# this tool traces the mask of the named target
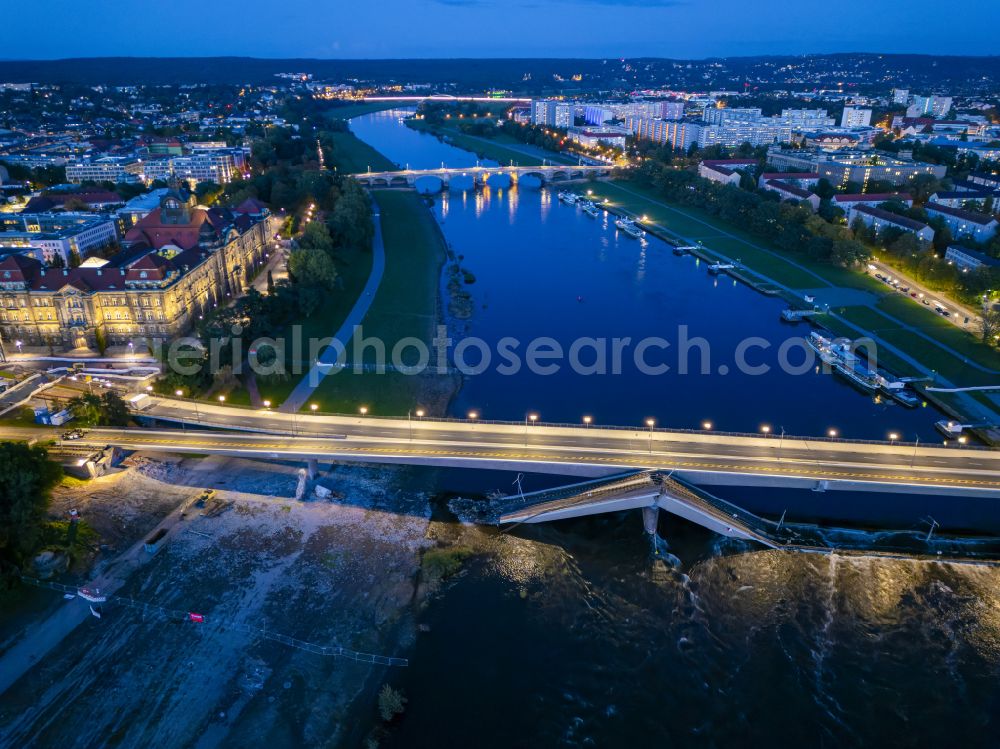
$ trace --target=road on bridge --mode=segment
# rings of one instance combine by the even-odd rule
[[[93,447],[115,444],[130,449],[229,454],[274,459],[316,459],[486,467],[597,476],[627,468],[673,469],[699,483],[755,484],[990,496],[1000,498],[1000,451],[950,447],[681,432],[591,428],[531,424],[287,414],[157,398],[141,415],[225,431],[158,429],[92,430],[77,445]],[[0,437],[54,436],[51,430],[0,428]]]

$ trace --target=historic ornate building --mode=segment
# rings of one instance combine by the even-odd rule
[[[123,250],[109,260],[93,258],[75,269],[53,269],[30,257],[11,255],[0,261],[0,336],[8,348],[19,340],[23,346],[50,346],[69,349],[105,345],[139,344],[147,339],[168,339],[185,333],[204,312],[244,292],[267,257],[268,237],[266,213],[257,206],[242,205],[235,210],[195,207],[192,197],[178,190],[169,190],[161,199],[160,205],[127,232]]]

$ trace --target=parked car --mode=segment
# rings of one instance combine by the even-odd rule
[[[65,432],[60,436],[64,440],[76,440],[81,438],[85,436],[85,433],[79,429],[75,429],[70,431]]]

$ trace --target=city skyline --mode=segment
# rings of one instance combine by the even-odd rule
[[[883,18],[862,0],[845,0],[837,10],[844,23],[834,23],[820,8],[772,3],[747,4],[736,0],[718,0],[707,14],[704,2],[667,0],[639,3],[634,0],[557,0],[540,6],[524,0],[507,5],[491,0],[388,0],[377,5],[351,7],[348,14],[338,3],[327,7],[297,0],[283,4],[279,14],[261,0],[223,1],[208,6],[188,0],[173,3],[139,34],[134,33],[135,8],[123,0],[109,0],[101,15],[81,16],[67,0],[54,0],[50,5],[45,36],[17,35],[7,40],[2,60],[113,56],[210,56],[231,55],[277,58],[383,59],[470,57],[657,57],[689,59],[723,56],[858,52],[997,55],[1000,49],[991,30],[1000,19],[1000,7],[951,6],[948,11],[952,28],[963,28],[963,34],[941,34],[938,5],[925,0],[908,3],[905,12]],[[14,6],[7,12],[12,28],[30,26],[36,9],[28,5]],[[266,16],[267,24],[246,23],[249,18]]]

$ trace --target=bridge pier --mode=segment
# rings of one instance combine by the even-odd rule
[[[657,505],[642,507],[642,517],[644,529],[647,534],[651,536],[656,536],[659,516],[659,508]]]

